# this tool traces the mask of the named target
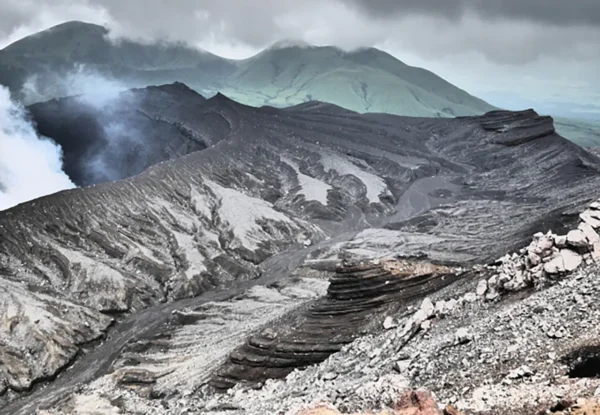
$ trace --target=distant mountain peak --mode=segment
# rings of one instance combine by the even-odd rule
[[[52,34],[71,31],[76,31],[78,32],[83,31],[105,35],[109,33],[109,31],[107,27],[91,23],[84,22],[80,21],[69,21],[51,27],[47,29],[37,33],[33,36],[43,36],[48,34]]]
[[[192,94],[199,97],[204,100],[206,100],[205,97],[189,87],[189,86],[182,82],[177,81],[169,84],[155,85],[139,88],[133,88],[128,91],[140,92],[159,91],[176,94],[180,94],[182,96],[187,96],[188,94]]]
[[[291,48],[303,48],[307,49],[317,47],[305,41],[297,39],[282,39],[272,44],[267,50],[273,50]]]
[[[207,100],[212,103],[223,103],[221,104],[227,103],[232,104],[237,106],[242,104],[239,103],[233,100],[227,96],[220,92],[218,92]]]

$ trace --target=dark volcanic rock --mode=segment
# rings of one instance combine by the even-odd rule
[[[373,263],[361,263],[340,268],[332,279],[325,297],[288,316],[273,326],[250,337],[246,344],[232,353],[228,362],[211,383],[219,389],[227,389],[241,381],[253,383],[263,382],[268,379],[284,377],[296,368],[302,368],[320,362],[360,336],[379,331],[383,316],[396,313],[417,298],[422,298],[463,277],[458,271],[426,263],[401,261],[377,261]]]
[[[57,99],[32,105],[28,109],[40,135],[51,138],[62,147],[64,156],[64,170],[77,185],[82,186],[123,179],[140,173],[151,165],[203,149],[218,142],[229,134],[231,126],[223,115],[223,110],[217,99],[210,102],[183,84],[176,84],[132,90],[105,96],[86,95]]]
[[[539,116],[532,109],[519,112],[495,111],[489,112],[483,116],[481,125],[485,130],[501,133],[495,142],[502,145],[512,146],[522,144],[532,140],[548,136],[555,133],[552,117],[546,116]]]
[[[0,355],[2,363],[0,377],[13,391],[29,389],[37,381],[51,377],[72,360],[81,344],[98,338],[111,323],[104,313],[131,313],[125,325],[115,327],[119,334],[98,348],[97,353],[57,382],[57,390],[44,389],[45,399],[105,372],[128,342],[159,331],[173,310],[205,303],[214,297],[229,305],[251,285],[285,281],[308,257],[335,263],[342,257],[351,259],[422,254],[431,261],[458,262],[491,261],[520,245],[548,223],[556,226],[570,221],[595,195],[600,184],[599,159],[550,131],[549,121],[532,113],[495,112],[482,117],[451,119],[410,118],[379,114],[361,115],[324,104],[305,105],[284,110],[246,107],[219,95],[207,101],[178,84],[150,90],[125,93],[141,99],[132,101],[126,116],[147,134],[153,159],[131,146],[127,157],[114,160],[139,168],[196,149],[203,149],[173,160],[157,163],[129,179],[56,193],[0,213],[0,318],[13,323],[0,326]],[[221,373],[226,384],[245,377],[240,372],[251,366],[256,378],[278,375],[322,358],[353,338],[349,320],[369,331],[366,316],[412,296],[425,294],[447,280],[426,277],[402,278],[384,288],[376,270],[367,284],[357,276],[335,279],[327,297],[286,317],[296,329],[280,332],[286,346],[240,329],[240,321],[232,320],[227,345],[220,345],[219,357],[250,339]],[[69,128],[65,145],[77,161],[87,157]],[[313,297],[283,294],[290,309],[305,306]],[[275,294],[263,302],[262,313],[268,317],[281,299]],[[203,345],[210,332],[195,329],[191,343]],[[324,327],[322,316],[332,317],[346,315],[335,328]],[[219,367],[215,360],[198,379],[206,382]],[[63,113],[70,100],[44,104]],[[116,122],[120,115],[103,108],[100,114]],[[123,178],[138,171],[120,169]],[[289,359],[295,349],[305,356]],[[324,343],[323,332],[332,337]]]

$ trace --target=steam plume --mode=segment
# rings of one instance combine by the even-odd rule
[[[53,193],[65,189],[75,187],[70,179],[62,170],[62,149],[47,138],[38,136],[33,127],[27,120],[24,108],[12,100],[8,89],[0,84],[0,210],[4,210],[22,202]]]

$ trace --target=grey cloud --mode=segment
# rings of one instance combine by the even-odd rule
[[[0,3],[0,37],[23,35],[69,19],[75,19],[108,24],[113,35],[150,42],[158,40],[182,41],[194,45],[241,45],[256,50],[282,39],[289,38],[320,44],[333,44],[349,49],[357,47],[387,44],[428,59],[438,59],[454,55],[477,53],[496,63],[519,65],[548,56],[563,59],[600,60],[600,0],[252,0],[180,0],[173,2],[162,0],[5,0]]]
[[[305,7],[319,5],[316,0],[301,1],[285,0],[262,0],[258,1],[236,0],[221,1],[205,0],[179,0],[176,5],[160,0],[133,1],[109,0],[98,0],[96,3],[105,8],[113,18],[117,32],[121,34],[154,40],[157,38],[193,41],[208,37],[231,40],[258,47],[263,46],[285,36],[286,29],[279,24],[280,18],[290,13],[296,12]],[[140,13],[140,7],[145,11]]]
[[[344,0],[349,4],[356,5],[373,16],[390,18],[413,13],[417,13],[457,20],[469,13],[473,13],[485,19],[508,19],[525,20],[556,25],[585,25],[600,26],[600,2],[596,0]]]

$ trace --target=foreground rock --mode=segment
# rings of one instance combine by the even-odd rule
[[[447,407],[445,411],[440,410],[431,394],[425,391],[406,391],[391,408],[385,409],[377,413],[377,415],[460,415],[460,413],[451,406]],[[342,413],[334,409],[324,406],[319,407],[300,412],[298,415],[342,415]],[[374,415],[371,413],[352,414],[355,415]]]
[[[494,275],[486,282],[482,280],[481,284],[485,284],[486,290],[483,289],[483,285],[478,286],[477,294],[482,297],[489,287],[488,299],[495,299],[500,291],[515,291],[541,284],[558,279],[563,275],[570,273],[577,269],[583,264],[590,264],[600,260],[600,222],[591,224],[588,219],[600,215],[600,203],[596,201],[580,214],[580,221],[576,228],[569,231],[564,235],[557,235],[550,231],[546,234],[542,233],[535,234],[529,246],[518,253],[508,254],[496,261],[497,265],[489,266],[488,269],[495,271]]]

